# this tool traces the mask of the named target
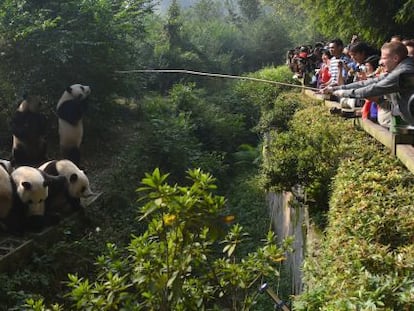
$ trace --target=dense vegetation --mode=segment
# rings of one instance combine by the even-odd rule
[[[270,233],[263,244],[269,223],[263,190],[289,190],[298,183],[304,186],[307,202],[315,214],[326,213],[326,238],[315,258],[309,258],[305,266],[307,291],[295,301],[298,310],[394,310],[400,310],[412,303],[412,238],[411,177],[377,145],[351,126],[328,115],[322,106],[285,87],[247,82],[236,83],[190,76],[121,74],[117,71],[146,68],[185,69],[234,74],[247,74],[264,79],[294,83],[287,67],[272,67],[283,63],[286,50],[298,44],[339,36],[346,39],[356,32],[365,39],[379,44],[394,34],[412,29],[411,1],[384,2],[330,1],[265,1],[266,6],[255,0],[201,0],[185,10],[174,0],[165,15],[154,14],[152,0],[33,1],[25,0],[5,0],[0,5],[0,141],[2,157],[8,157],[10,150],[9,119],[15,108],[14,102],[26,91],[43,95],[50,122],[49,156],[57,157],[54,106],[65,86],[78,82],[92,85],[92,95],[85,127],[84,164],[92,181],[105,194],[87,212],[82,222],[74,221],[63,224],[54,235],[58,241],[53,246],[38,244],[29,264],[10,274],[0,274],[0,310],[20,310],[25,303],[37,311],[54,302],[72,309],[130,307],[133,300],[144,308],[197,309],[202,306],[206,309],[221,308],[270,310],[271,302],[258,295],[256,286],[266,274],[271,286],[277,286],[282,250],[274,245],[274,238]],[[144,177],[144,185],[150,188],[145,201],[135,201],[143,196],[135,191]],[[210,213],[199,213],[195,197]],[[148,268],[153,261],[164,274]],[[187,230],[193,221],[198,224],[197,230]],[[148,270],[137,271],[133,268],[142,264]],[[234,216],[240,225],[226,223]],[[179,245],[182,256],[173,256]],[[139,220],[140,210],[148,219]],[[142,291],[141,283],[152,290]],[[166,183],[163,173],[170,173]]]
[[[412,262],[413,250],[412,238],[413,230],[412,188],[414,180],[412,174],[381,145],[365,133],[357,130],[352,123],[329,115],[326,108],[319,106],[311,106],[297,112],[289,124],[288,130],[274,135],[268,147],[268,160],[264,161],[264,179],[266,187],[277,190],[289,190],[298,182],[304,186],[311,214],[318,216],[326,210],[327,219],[313,218],[325,231],[321,244],[310,249],[304,266],[306,291],[295,299],[295,310],[409,310],[414,302],[412,292],[414,279]]]
[[[265,0],[271,6],[282,16],[291,16],[295,24],[298,19],[300,27],[309,27],[315,29],[326,38],[342,38],[344,42],[348,42],[354,34],[358,35],[361,39],[376,45],[379,47],[385,42],[389,40],[393,35],[398,34],[404,37],[412,38],[413,34],[414,16],[412,13],[414,6],[413,0],[399,0],[395,1],[379,0],[354,1],[340,0],[324,0],[320,1],[306,0],[295,0],[291,1],[275,0]]]
[[[269,232],[263,247],[259,247],[256,252],[251,252],[241,261],[235,253],[247,237],[241,225],[234,225],[229,232],[222,237],[223,217],[229,219],[234,217],[222,215],[226,200],[221,196],[214,195],[210,192],[215,189],[214,180],[210,175],[202,173],[199,169],[187,171],[191,183],[186,188],[178,185],[170,186],[166,181],[168,175],[161,175],[157,168],[152,174],[147,174],[138,190],[147,192],[141,211],[140,221],[145,221],[148,227],[142,234],[133,237],[126,249],[118,249],[117,244],[109,244],[107,254],[98,258],[99,273],[94,283],[74,275],[69,276],[71,290],[68,300],[73,301],[71,309],[88,310],[114,310],[118,309],[135,310],[189,310],[224,309],[247,310],[256,304],[258,294],[257,284],[263,276],[277,277],[279,262],[284,259],[284,250],[276,246],[276,240],[273,233]],[[31,300],[27,302],[35,309],[40,305]]]
[[[413,199],[412,189],[414,180],[413,175],[385,150],[375,142],[364,137],[352,143],[353,155],[341,162],[333,187],[325,239],[320,250],[315,258],[310,258],[305,266],[309,290],[300,298],[297,306],[298,310],[330,309],[341,310],[409,310],[414,303],[413,290],[414,276],[413,271],[413,243],[412,239],[414,227],[412,221],[414,214],[412,203]]]

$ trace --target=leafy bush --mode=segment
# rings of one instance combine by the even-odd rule
[[[255,128],[260,133],[267,133],[270,131],[274,131],[279,132],[288,130],[288,125],[293,116],[297,110],[302,109],[308,104],[308,105],[312,102],[304,100],[303,95],[294,91],[287,92],[283,92],[275,99],[273,104],[273,108],[262,112],[260,120]]]
[[[274,235],[269,232],[264,245],[242,259],[238,259],[235,255],[240,244],[242,244],[246,235],[240,225],[234,225],[225,235],[227,221],[232,219],[225,214],[225,198],[212,193],[215,188],[213,177],[198,170],[187,171],[191,184],[186,187],[176,185],[171,186],[166,183],[167,175],[161,175],[157,168],[152,174],[147,174],[137,191],[145,193],[145,203],[141,208],[141,221],[146,221],[148,225],[147,230],[141,235],[133,237],[129,245],[124,249],[120,249],[114,244],[109,244],[107,254],[98,258],[99,274],[95,282],[73,275],[69,276],[71,308],[79,310],[125,309],[180,310],[230,309],[239,310],[249,310],[254,304],[258,295],[258,284],[263,276],[277,277],[277,264],[284,259],[284,250],[276,246]],[[30,299],[25,307],[35,310],[43,309],[43,302]]]
[[[318,105],[303,109],[297,112],[289,124],[289,130],[281,133],[272,132],[266,149],[267,155],[263,168],[264,182],[265,188],[277,191],[285,190],[289,191],[297,184],[304,185],[308,200],[317,202],[318,207],[323,209],[327,207],[330,190],[331,179],[335,176],[340,159],[348,154],[347,143],[354,138],[342,134],[351,130],[352,124],[338,121],[327,113],[326,108]]]
[[[183,172],[188,169],[197,167],[215,174],[223,183],[229,172],[229,154],[235,152],[240,144],[246,141],[257,144],[257,138],[253,136],[245,121],[245,110],[232,111],[232,107],[238,104],[229,100],[221,106],[216,97],[210,97],[202,90],[196,88],[194,84],[177,84],[172,88],[168,97],[164,98],[157,96],[145,98],[139,104],[140,118],[136,133],[132,133],[130,144],[125,152],[119,155],[119,174],[114,174],[115,179],[127,182],[128,176],[142,176],[143,172],[152,170],[156,167],[169,172],[180,182],[183,178]],[[128,189],[118,189],[123,192],[130,190],[130,185],[137,181],[128,180]],[[122,185],[118,180],[114,185]]]
[[[307,290],[296,301],[297,310],[410,310],[414,302],[413,290],[414,280],[414,250],[412,240],[414,229],[414,211],[412,207],[414,179],[413,175],[402,166],[400,162],[370,138],[354,136],[355,130],[347,133],[356,139],[350,144],[353,152],[342,158],[334,182],[328,215],[329,223],[322,246],[314,258],[308,257],[305,267]]]
[[[261,108],[262,112],[270,110],[273,108],[275,99],[284,91],[291,90],[292,87],[280,84],[261,83],[246,81],[242,82],[239,82],[235,89],[237,96],[243,101],[248,101],[249,103]],[[286,66],[281,66],[277,67],[268,67],[248,75],[248,77],[296,85],[298,85],[298,81],[293,79],[290,69]]]
[[[232,107],[224,107],[220,105],[220,101],[216,102],[210,101],[210,97],[205,95],[205,91],[195,88],[195,84],[177,84],[171,89],[169,98],[172,106],[177,108],[178,111],[182,111],[188,114],[191,123],[194,124],[194,133],[197,138],[202,144],[204,150],[218,150],[226,153],[234,151],[241,144],[245,141],[249,128],[246,128],[244,120],[245,116],[242,110],[239,114],[232,110]],[[212,98],[217,100],[217,97]],[[233,103],[234,107],[237,104]]]
[[[29,91],[53,98],[59,98],[62,92],[69,84],[77,82],[92,85],[96,97],[100,97],[100,102],[116,92],[123,89],[127,79],[137,81],[130,77],[122,80],[115,77],[113,72],[137,62],[138,51],[134,41],[140,41],[144,37],[145,29],[145,17],[151,13],[151,5],[149,0],[139,0],[126,6],[120,1],[71,1],[59,2],[46,0],[41,2],[25,1],[2,1],[0,5],[0,34],[1,40],[0,45],[2,52],[0,66],[0,71],[4,80],[9,82],[0,84],[0,94],[7,92],[7,98]]]
[[[325,238],[317,252],[309,254],[304,266],[306,291],[295,299],[295,310],[405,310],[414,303],[412,288],[414,284],[412,235],[414,231],[412,202],[414,198],[412,191],[414,177],[386,150],[362,131],[356,131],[352,123],[329,115],[325,107],[313,106],[297,111],[288,125],[288,130],[284,132],[272,132],[263,167],[266,188],[278,191],[289,190],[297,184],[305,185],[308,203],[314,202],[313,208],[327,208],[329,202],[328,219]]]

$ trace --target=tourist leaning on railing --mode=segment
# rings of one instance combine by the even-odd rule
[[[317,78],[317,88],[323,88],[327,86],[330,80],[331,76],[329,69],[330,63],[331,53],[327,50],[323,50],[322,53],[322,64],[321,64],[319,69],[316,69],[315,74],[316,72]]]
[[[392,119],[395,125],[414,125],[414,95],[414,64],[413,59],[407,56],[408,52],[406,46],[400,42],[390,42],[384,44],[381,49],[380,65],[384,67],[385,73],[376,78],[339,86],[330,86],[320,91],[321,93],[326,94],[332,93],[333,95],[341,97],[360,98],[371,98],[381,106],[382,104],[377,98],[383,95],[389,96],[392,107]],[[391,130],[395,130],[394,125]]]
[[[379,66],[379,61],[380,57],[377,55],[371,55],[365,59],[359,68],[359,73],[361,76],[359,80],[371,79],[378,76],[377,70]],[[377,103],[369,99],[365,99],[364,104],[362,108],[361,115],[362,119],[369,119],[374,122],[378,123],[378,108]],[[380,107],[380,113],[382,112]]]

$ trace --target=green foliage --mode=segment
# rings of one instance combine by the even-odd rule
[[[204,150],[219,150],[227,153],[235,150],[242,142],[246,140],[246,134],[249,130],[246,125],[244,120],[246,116],[244,111],[237,112],[232,109],[238,103],[234,103],[228,107],[222,106],[220,102],[210,102],[210,99],[203,90],[197,90],[194,84],[181,85],[179,84],[174,86],[170,93],[171,105],[176,106],[179,111],[183,111],[189,115],[191,119],[191,123],[195,125],[195,135],[202,144]]]
[[[271,110],[274,106],[274,101],[281,92],[291,89],[290,87],[276,84],[252,82],[248,81],[238,82],[235,88],[235,91],[240,101],[244,102],[246,101],[245,105],[250,104],[261,108],[262,112]],[[290,84],[297,84],[298,82],[293,79],[291,72],[287,66],[280,66],[275,68],[271,67],[265,68],[250,74],[247,76],[254,78]]]
[[[242,40],[244,49],[240,49],[243,54],[239,56],[243,61],[243,72],[247,72],[256,71],[266,66],[279,66],[285,63],[286,51],[292,47],[291,39],[289,39],[286,26],[273,16],[267,14],[255,20],[255,22],[250,24],[244,24],[240,27],[243,34]]]
[[[414,8],[414,1],[412,0],[407,0],[398,12],[396,16],[396,21],[400,23],[406,23],[411,22],[413,21],[413,17],[412,12]]]
[[[98,258],[98,263],[100,272],[95,282],[73,275],[69,276],[71,308],[78,310],[112,310],[116,309],[139,310],[198,310],[230,308],[234,310],[249,310],[254,304],[258,294],[257,287],[262,276],[277,277],[277,264],[284,259],[284,250],[276,246],[273,233],[268,234],[264,245],[241,259],[234,256],[245,235],[241,225],[234,225],[222,239],[222,233],[226,226],[222,219],[226,199],[211,192],[216,188],[213,177],[198,170],[188,170],[189,185],[185,187],[176,185],[172,186],[166,183],[167,175],[162,175],[157,168],[152,174],[147,174],[137,191],[147,193],[141,200],[146,200],[141,209],[141,221],[145,220],[148,224],[147,230],[141,235],[133,237],[128,247],[123,250],[113,244],[109,244],[107,254]],[[42,301],[35,302],[31,300],[26,304],[33,309],[42,310]]]
[[[278,132],[283,131],[287,131],[289,123],[293,116],[297,110],[302,109],[308,104],[304,99],[302,94],[295,91],[281,93],[274,101],[273,108],[262,111],[261,117],[256,127],[256,130],[261,133],[268,133],[270,130]]]
[[[239,167],[249,167],[254,166],[258,167],[259,164],[261,159],[261,155],[260,152],[256,146],[256,148],[250,145],[246,144],[243,144],[239,146],[238,151],[234,152],[232,156],[234,160],[234,166]]]
[[[120,186],[119,192],[128,192],[136,180],[129,180],[157,167],[168,171],[180,182],[183,178],[182,172],[188,169],[197,167],[213,172],[223,182],[229,175],[229,155],[236,151],[243,142],[257,144],[257,139],[251,132],[249,126],[245,120],[250,117],[251,107],[246,110],[236,101],[224,93],[222,97],[212,97],[207,95],[204,90],[198,89],[191,84],[177,84],[171,89],[169,97],[165,98],[158,97],[146,98],[140,102],[140,110],[139,135],[133,134],[134,143],[128,144],[126,152],[119,156],[120,168],[119,174],[114,174],[118,182],[112,183]]]
[[[353,34],[359,34],[361,38],[380,47],[386,41],[393,35],[398,34],[408,37],[412,35],[411,30],[414,25],[411,16],[412,0],[389,1],[385,0],[355,1],[347,1],[327,0],[315,2],[310,0],[300,1],[292,1],[302,7],[309,15],[312,24],[326,36],[333,38],[340,37],[350,40]]]
[[[245,238],[243,242],[237,249],[238,258],[245,256],[263,242],[262,238],[272,226],[272,221],[269,217],[269,211],[266,198],[266,193],[260,185],[258,177],[259,172],[259,168],[251,164],[247,165],[242,168],[237,170],[238,174],[234,176],[229,185],[227,185],[228,189],[226,193],[227,203],[229,214],[233,215],[236,221],[245,228],[248,228],[249,235]],[[281,269],[279,278],[266,277],[263,281],[267,283],[269,287],[277,290],[279,297],[285,301],[290,300],[290,283],[288,279],[284,277],[283,270],[283,264],[280,263],[279,268]],[[253,309],[256,310],[271,310],[274,306],[271,299],[264,293],[257,297],[257,303]],[[288,243],[285,248],[289,248]]]
[[[289,123],[287,132],[272,132],[266,151],[263,169],[265,176],[266,187],[277,191],[290,189],[297,184],[305,186],[308,201],[315,201],[314,207],[325,208],[329,205],[328,218],[325,237],[317,252],[308,257],[304,265],[306,290],[295,299],[295,310],[407,310],[414,303],[412,290],[414,282],[412,235],[414,230],[412,202],[414,198],[411,190],[413,186],[414,178],[397,160],[364,133],[356,130],[351,123],[329,115],[325,108],[318,105],[297,111]]]
[[[347,145],[349,137],[342,134],[349,131],[350,124],[336,121],[327,113],[326,108],[319,105],[315,105],[297,112],[289,124],[289,131],[280,133],[272,132],[267,149],[267,155],[263,170],[265,188],[277,190],[290,190],[294,186],[299,184],[304,186],[307,194],[308,200],[317,202],[320,207],[326,207],[329,194],[331,179],[335,176],[340,159],[348,154]]]
[[[270,12],[274,19],[280,21],[288,31],[287,34],[290,39],[293,43],[291,47],[298,46],[308,43],[313,45],[316,42],[323,40],[321,29],[317,27],[310,21],[308,12],[299,5],[297,5],[297,1],[275,0],[262,0],[266,5],[271,8]]]
[[[267,13],[262,4],[244,2],[240,4],[246,8],[245,12],[249,18],[239,18],[239,22],[234,22],[226,11],[226,4],[217,0],[202,0],[185,10],[180,8],[176,3],[172,2],[166,18],[155,25],[154,31],[160,34],[153,38],[154,52],[154,67],[181,69],[182,68],[200,71],[215,72],[221,72],[233,74],[239,74],[247,71],[256,70],[266,65],[284,63],[285,52],[291,45],[284,25]],[[158,78],[163,92],[170,87],[179,79],[183,82],[187,81],[208,82],[205,77],[201,78],[193,76],[162,75]],[[257,10],[246,7],[253,5]]]
[[[320,249],[314,258],[309,257],[304,265],[307,288],[304,294],[297,298],[296,310],[409,310],[414,303],[413,294],[414,276],[413,257],[414,252],[412,240],[414,229],[413,221],[414,211],[412,207],[413,197],[412,188],[414,184],[413,175],[402,166],[397,159],[390,156],[388,150],[382,150],[378,144],[365,136],[361,138],[355,135],[356,131],[348,131],[348,135],[354,137],[354,141],[349,144],[353,152],[342,158],[334,182],[328,215],[329,221],[325,238]]]
[[[139,0],[127,5],[122,1],[44,1],[39,2],[22,0],[16,1],[2,1],[0,8],[0,44],[2,51],[0,70],[2,77],[12,85],[14,93],[36,90],[39,94],[56,98],[68,84],[78,82],[92,85],[95,93],[101,95],[101,99],[107,97],[124,85],[114,77],[113,72],[133,63],[136,55],[134,41],[141,39],[144,33],[145,16],[151,12],[148,0]],[[0,93],[7,90],[2,83]]]
[[[259,1],[257,0],[238,0],[238,5],[239,5],[242,16],[248,20],[249,21],[253,21],[257,19],[260,15],[262,13],[261,10],[262,8]]]

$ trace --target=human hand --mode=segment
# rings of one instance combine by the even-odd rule
[[[321,94],[331,94],[333,92],[333,88],[330,86],[326,86],[328,87],[323,88],[318,92]]]
[[[344,97],[345,91],[346,90],[337,90],[332,93],[332,94],[339,97]]]
[[[351,44],[355,43],[358,39],[358,35],[354,34],[351,39],[351,43],[350,41]]]

